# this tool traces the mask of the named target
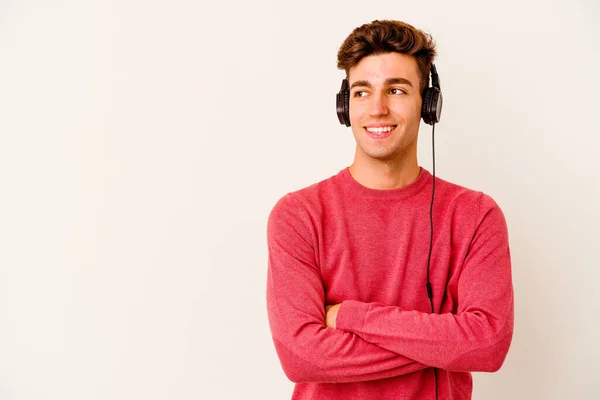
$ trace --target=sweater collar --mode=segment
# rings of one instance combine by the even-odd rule
[[[338,174],[344,186],[350,195],[355,195],[366,198],[373,199],[389,200],[404,199],[411,197],[421,191],[426,185],[432,181],[432,176],[426,168],[420,167],[420,173],[415,180],[409,184],[401,188],[384,190],[380,189],[373,189],[362,185],[351,176],[348,166],[342,170]]]

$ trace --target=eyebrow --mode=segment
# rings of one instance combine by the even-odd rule
[[[401,84],[405,84],[412,87],[413,86],[411,82],[407,79],[398,77],[393,77],[395,78],[389,78],[384,81],[385,85]],[[356,81],[351,85],[350,89],[355,88],[353,87],[361,86],[365,87],[372,88],[372,86],[370,82],[365,80],[358,80],[360,81]]]

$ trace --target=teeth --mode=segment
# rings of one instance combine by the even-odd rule
[[[386,127],[368,128],[366,128],[369,132],[374,133],[381,133],[388,132],[394,129],[394,126],[388,126]]]

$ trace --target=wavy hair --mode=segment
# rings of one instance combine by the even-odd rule
[[[373,55],[395,52],[412,56],[416,59],[420,81],[420,93],[429,86],[429,75],[432,63],[436,55],[435,44],[430,34],[415,28],[411,25],[401,21],[389,20],[375,20],[370,23],[355,28],[345,40],[339,49],[337,56],[337,68],[345,71],[347,77],[350,69],[358,63],[362,58]]]

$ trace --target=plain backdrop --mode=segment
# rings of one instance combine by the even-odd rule
[[[436,172],[439,177],[490,194],[503,209],[509,228],[516,302],[515,332],[512,346],[502,370],[492,374],[474,373],[474,399],[597,399],[600,392],[600,312],[598,240],[600,236],[599,99],[600,7],[597,1],[308,1],[97,1],[0,1],[0,400],[161,399],[290,399],[293,386],[283,373],[270,336],[266,311],[266,221],[272,206],[286,193],[327,178],[352,163],[355,143],[350,130],[337,123],[334,100],[344,74],[336,68],[337,49],[353,28],[376,19],[401,19],[431,33],[439,46],[437,64],[445,99],[441,122],[436,127]],[[419,164],[432,170],[430,126],[420,126]]]

